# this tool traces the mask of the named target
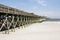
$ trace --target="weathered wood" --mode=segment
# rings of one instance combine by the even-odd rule
[[[11,29],[13,29],[11,30],[15,32],[15,28],[18,27],[20,30],[20,27],[25,28],[25,25],[28,25],[39,21],[40,20],[40,16],[35,15],[35,14],[22,11],[14,8],[3,5],[0,5],[0,18],[2,14],[3,16],[2,20],[1,18],[0,21],[0,31],[3,30],[4,30],[6,31],[4,32],[9,34],[9,30]]]
[[[0,4],[0,12],[3,13],[1,12],[9,14],[21,15],[26,16],[30,16],[33,17],[31,16],[36,17],[40,17],[36,15],[35,14],[22,11],[14,8],[10,7]]]

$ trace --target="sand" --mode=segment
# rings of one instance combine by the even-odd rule
[[[0,32],[0,40],[60,40],[60,22],[59,21],[57,22],[53,21],[53,22],[50,21],[46,22],[48,21],[41,23],[36,23],[26,26],[26,28],[21,29],[23,28],[20,29],[16,29],[16,31],[15,32],[11,32],[8,34],[4,34],[4,32]]]

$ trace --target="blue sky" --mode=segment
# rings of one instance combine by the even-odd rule
[[[60,0],[0,0],[0,4],[2,4],[13,7],[14,8],[15,8],[28,12],[32,12],[38,15],[45,16],[53,18],[60,18]]]

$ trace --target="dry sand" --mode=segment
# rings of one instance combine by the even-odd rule
[[[16,29],[16,31],[14,32],[10,32],[10,34],[6,34],[0,33],[0,40],[60,40],[60,22],[53,22],[49,21],[51,22],[47,21],[49,22],[37,23],[35,23],[30,25],[23,29]]]

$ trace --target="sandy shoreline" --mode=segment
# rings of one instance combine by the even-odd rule
[[[35,23],[30,25],[23,29],[17,29],[16,32],[10,32],[10,34],[1,34],[0,32],[0,40],[60,40],[60,22],[54,22],[56,21],[53,22],[49,21],[51,22],[47,21],[49,22],[37,23]]]

